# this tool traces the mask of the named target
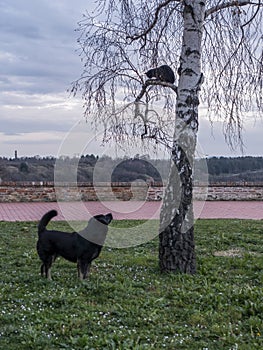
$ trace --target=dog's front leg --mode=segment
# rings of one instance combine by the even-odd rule
[[[89,273],[90,269],[91,263],[84,262],[80,260],[78,260],[78,275],[80,279],[81,280],[86,279]]]
[[[86,279],[88,276],[90,271],[91,263],[90,263],[86,265],[85,264],[84,274],[83,275],[83,279]]]
[[[49,268],[51,267],[47,268],[46,274],[46,278],[49,280],[53,279],[51,277],[51,268]]]
[[[78,278],[81,280],[83,280],[83,274],[81,270],[81,263],[79,259],[77,262],[77,263]]]

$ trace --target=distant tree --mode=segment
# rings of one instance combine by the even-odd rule
[[[19,167],[19,171],[23,173],[29,173],[29,167],[27,162],[21,162]]]
[[[156,181],[160,181],[162,180],[160,175],[156,168],[155,168],[149,161],[137,158],[125,160],[121,162],[114,168],[111,179],[114,182],[131,182],[137,180],[142,180],[146,181],[149,177],[154,179]]]
[[[193,222],[192,193],[193,162],[199,123],[198,110],[201,97],[204,104],[210,111],[210,117],[223,116],[226,139],[231,146],[241,142],[242,115],[255,107],[262,112],[263,63],[262,42],[262,1],[200,0],[154,0],[150,1],[122,0],[102,0],[97,2],[97,9],[90,14],[86,13],[80,23],[81,34],[79,39],[84,65],[83,73],[73,87],[73,92],[81,90],[84,98],[87,117],[93,116],[97,123],[101,122],[105,129],[105,140],[114,139],[122,142],[128,137],[135,136],[166,144],[171,150],[172,166],[161,213],[161,218],[159,259],[161,271],[195,273],[196,265]],[[178,76],[177,86],[168,82],[156,79],[145,80],[144,72],[161,64],[166,64],[177,70]],[[118,109],[120,99],[127,101],[127,105]],[[163,111],[159,108],[162,101]]]

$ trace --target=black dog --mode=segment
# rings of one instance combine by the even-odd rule
[[[51,280],[51,266],[57,256],[61,256],[70,261],[77,263],[78,275],[80,279],[84,279],[87,277],[92,261],[99,256],[100,252],[105,241],[108,229],[107,225],[109,225],[113,218],[111,213],[104,215],[96,215],[90,219],[86,228],[78,233],[74,232],[70,233],[52,230],[47,230],[46,227],[50,220],[57,215],[57,210],[51,210],[44,215],[40,221],[38,227],[38,233],[37,252],[42,262],[41,269],[41,275]]]

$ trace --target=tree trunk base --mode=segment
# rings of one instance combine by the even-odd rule
[[[181,232],[174,227],[174,220],[167,228],[160,233],[159,238],[160,243],[159,246],[159,263],[160,271],[163,272],[195,274],[196,272],[196,260],[194,238],[194,227],[189,228],[186,232]]]

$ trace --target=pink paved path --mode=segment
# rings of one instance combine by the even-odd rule
[[[115,202],[87,202],[41,203],[0,203],[0,221],[38,221],[44,213],[51,209],[57,209],[59,214],[55,219],[58,220],[86,220],[91,216],[102,213],[112,212],[114,219],[118,220],[123,219],[158,219],[159,217],[161,202],[143,202],[131,201],[123,202],[117,201]],[[211,219],[216,218],[257,219],[263,219],[263,201],[256,201],[252,202],[246,201],[211,201],[207,202],[195,202],[194,205],[195,218],[207,218]]]

